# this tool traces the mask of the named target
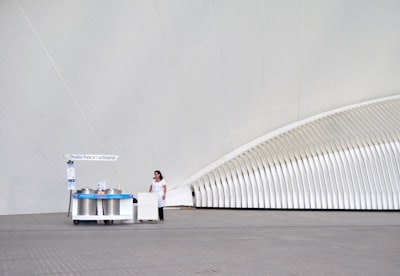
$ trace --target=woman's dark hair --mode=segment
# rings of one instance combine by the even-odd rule
[[[160,176],[160,180],[164,179],[163,178],[163,177],[160,171],[159,170],[155,170],[154,172],[159,174]]]

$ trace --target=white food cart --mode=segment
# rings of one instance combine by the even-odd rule
[[[113,224],[115,220],[127,223],[132,223],[136,222],[136,217],[133,199],[133,194],[113,194],[79,193],[74,193],[72,201],[72,219],[74,224],[78,224],[82,221],[97,221],[98,223],[102,221],[106,224]]]
[[[75,176],[74,161],[117,161],[118,155],[81,154],[65,154],[64,156],[68,159],[67,166],[68,189],[70,190],[70,200],[68,216],[72,213],[72,219],[74,224],[78,224],[82,221],[94,221],[106,224],[114,224],[114,221],[119,221],[123,223],[136,223],[139,221],[147,220],[158,221],[158,203],[156,194],[152,193],[139,193],[139,203],[133,203],[134,194],[124,193],[119,189],[106,189],[104,180],[102,186],[100,182],[98,189],[83,188],[80,190],[75,191]],[[72,204],[72,212],[71,211]]]

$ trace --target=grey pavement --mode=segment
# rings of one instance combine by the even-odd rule
[[[82,223],[75,226],[66,213],[0,216],[0,275],[399,275],[400,267],[400,212],[294,211],[244,210],[194,209],[167,209],[165,213],[166,219],[164,223],[144,222],[140,224],[117,224],[111,225]]]

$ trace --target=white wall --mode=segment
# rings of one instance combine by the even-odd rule
[[[171,189],[179,185],[198,171],[244,144],[275,129],[318,113],[370,99],[397,94],[400,89],[400,32],[400,1],[219,1],[188,0],[168,1],[118,1],[2,0],[0,6],[0,139],[2,191],[0,195],[0,214],[11,214],[67,211],[68,196],[64,153],[86,153],[119,154],[119,161],[111,163],[76,162],[78,187],[96,187],[99,180],[105,180],[110,187],[122,186],[125,192],[147,191],[154,169],[161,169]]]

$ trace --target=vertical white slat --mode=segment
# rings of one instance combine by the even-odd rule
[[[252,185],[249,176],[249,174],[243,161],[241,156],[239,156],[238,161],[239,167],[242,174],[243,179],[245,184],[247,199],[247,207],[250,208],[254,208],[253,201],[253,196]]]
[[[209,174],[207,174],[206,178],[208,181],[209,185],[211,189],[212,195],[212,207],[214,208],[218,208],[219,206],[219,196],[215,181],[213,176],[210,172]]]
[[[375,169],[376,174],[378,177],[379,181],[376,183],[381,193],[382,205],[382,210],[386,210],[388,206],[386,186],[384,182],[385,178],[382,170],[381,161],[381,157],[382,153],[381,153],[379,148],[375,144],[371,146],[371,149],[373,153]]]
[[[281,188],[283,192],[282,195],[282,208],[289,209],[287,208],[292,208],[291,205],[291,199],[292,201],[291,195],[292,191],[291,190],[289,180],[290,182],[289,172],[288,174],[287,166],[286,162],[281,162],[279,167],[280,168],[279,173],[280,171]]]
[[[316,194],[314,182],[313,177],[313,175],[309,161],[309,158],[303,158],[302,160],[305,171],[305,175],[306,177],[305,182],[306,180],[305,185],[309,195],[309,208],[312,209],[316,209]]]
[[[351,192],[352,191],[351,195],[353,199],[354,203],[354,207],[351,209],[360,209],[361,207],[359,185],[359,183],[355,166],[355,160],[354,160],[352,155],[351,154],[350,148],[348,145],[347,147],[344,151],[344,154],[346,158],[346,162],[348,169],[350,180],[350,185],[348,185],[352,188]]]
[[[291,189],[291,194],[289,202],[288,208],[292,208],[297,209],[299,208],[299,192],[297,183],[296,174],[293,167],[293,162],[287,162],[286,164],[288,172],[288,176]]]
[[[276,187],[278,187],[279,193],[276,194],[277,200],[279,197],[280,207],[278,208],[287,208],[287,189],[283,174],[282,167],[283,160],[282,160],[278,157],[276,152],[280,150],[279,149],[275,143],[273,144],[269,144],[271,145],[267,148],[272,156],[272,157],[274,161],[274,167],[276,175]]]
[[[234,167],[233,166],[231,161],[230,160],[227,164],[227,168],[230,172],[230,173],[234,187],[235,193],[235,207],[238,208],[242,208],[242,198],[240,185],[236,171]]]
[[[300,156],[300,151],[297,147],[293,148],[293,146],[297,144],[297,140],[294,134],[293,137],[285,137],[285,143],[286,147],[285,149],[288,153],[288,158],[291,160],[287,163],[292,187],[292,194],[293,208],[299,208],[304,209],[304,190],[301,184],[301,178],[299,174],[299,170],[297,160]]]
[[[307,180],[306,171],[304,165],[303,158],[306,154],[303,149],[296,146],[293,153],[292,160],[293,160],[292,164],[295,174],[297,188],[298,194],[299,192],[298,199],[300,208],[305,209],[310,209],[310,196],[309,189],[306,188],[309,182]],[[298,136],[298,134],[294,132],[290,138],[286,138],[288,144],[293,145],[291,146],[301,144],[301,140]]]
[[[260,167],[261,176],[263,177],[264,192],[264,196],[265,208],[271,208],[272,204],[271,205],[272,189],[271,191],[272,179],[270,169],[268,165],[267,157],[266,159],[264,156],[264,152],[262,149],[262,145],[258,146],[256,152],[261,164]]]
[[[256,162],[256,165],[258,169],[260,177],[260,183],[261,187],[260,188],[260,197],[262,197],[263,203],[263,207],[261,208],[270,208],[270,203],[269,198],[267,184],[268,186],[266,173],[265,171],[265,167],[260,157],[258,148],[256,148],[252,153],[254,158]]]
[[[240,167],[240,165],[237,160],[237,158],[233,160],[233,165],[235,168],[240,186],[241,196],[241,204],[242,208],[247,208],[249,207],[248,202],[247,189],[246,184],[244,180],[242,171]]]
[[[279,208],[279,209],[283,208],[282,205],[282,189],[279,176],[275,154],[271,151],[270,150],[270,146],[269,144],[264,147],[263,146],[263,151],[265,151],[265,155],[270,157],[269,159],[270,161],[272,157],[273,162],[271,162],[270,166],[270,170],[272,178],[273,191],[274,191],[273,195],[275,202],[275,207],[271,207],[274,208]]]
[[[305,194],[304,187],[302,179],[302,175],[300,169],[297,159],[296,157],[295,159],[292,163],[293,173],[294,171],[295,182],[297,186],[298,200],[298,208],[303,209],[307,208],[306,207],[305,202]]]
[[[226,185],[227,193],[229,196],[229,204],[230,208],[236,208],[236,202],[235,187],[233,182],[232,179],[230,171],[226,164],[224,164],[224,165],[220,167],[221,175],[224,175],[225,182],[227,182],[223,185]]]
[[[288,193],[286,181],[284,174],[284,169],[285,165],[280,153],[283,149],[276,142],[272,144],[271,144],[269,148],[271,154],[275,164],[274,165],[275,170],[277,178],[277,187],[279,187],[280,194],[276,194],[280,197],[281,208],[282,208],[286,209],[288,205],[287,202],[287,195]]]
[[[315,201],[316,209],[323,209],[323,196],[322,185],[323,185],[320,173],[319,174],[320,169],[321,171],[318,157],[318,153],[316,147],[318,144],[315,138],[315,131],[312,130],[313,124],[312,122],[309,127],[305,127],[303,131],[304,135],[304,139],[309,146],[306,149],[306,153],[308,157],[308,164],[309,162],[312,178],[312,187],[314,191],[315,197]]]
[[[354,140],[353,135],[348,135],[350,136],[344,138],[342,144],[343,154],[345,157],[344,161],[347,169],[347,173],[349,181],[348,183],[349,189],[349,193],[350,203],[354,205],[350,209],[360,209],[361,207],[360,197],[359,190],[359,184],[355,167],[355,161],[350,151],[353,146]],[[360,116],[358,110],[350,110],[346,115],[342,114],[337,122],[342,126],[343,131],[346,133],[352,133],[352,131],[361,131],[361,127],[354,124],[353,122]]]
[[[393,184],[394,202],[394,209],[398,210],[399,208],[400,210],[400,153],[397,149],[394,140],[387,145],[390,147],[392,153],[393,159],[394,180]]]
[[[209,208],[214,207],[213,204],[214,201],[213,196],[213,192],[211,186],[211,184],[208,177],[206,175],[203,179],[204,181],[204,185],[207,195],[207,207]]]
[[[319,120],[318,120],[310,124],[311,129],[310,133],[313,137],[313,147],[317,154],[317,166],[318,172],[321,191],[321,203],[323,209],[332,209],[333,207],[332,181],[331,171],[327,162],[327,156],[328,149],[322,145],[321,146],[321,141],[325,141],[326,139],[330,139],[329,135],[325,132],[319,131],[320,128],[324,129],[324,127]]]
[[[346,186],[346,179],[345,172],[343,167],[343,163],[340,156],[338,149],[337,151],[333,152],[333,156],[337,166],[337,171],[338,187],[339,193],[338,195],[339,199],[339,203],[342,203],[339,208],[342,209],[349,209],[350,204],[345,186]]]
[[[393,197],[392,181],[391,172],[391,167],[392,165],[390,161],[391,161],[390,154],[387,150],[387,149],[383,143],[381,143],[376,146],[380,149],[381,154],[380,158],[381,162],[380,163],[382,167],[382,173],[384,177],[385,181],[384,184],[386,188],[387,200],[387,209],[392,210],[394,206]]]
[[[280,199],[281,208],[286,209],[287,207],[287,189],[285,184],[284,175],[283,177],[282,167],[281,163],[277,163],[275,166],[276,176],[277,174],[277,185],[279,188],[280,194],[277,194],[277,197],[281,198]]]
[[[218,202],[217,205],[218,208],[223,208],[225,207],[224,198],[224,191],[221,183],[220,178],[218,174],[216,169],[214,169],[209,175],[212,180],[215,184],[216,189],[217,193]]]
[[[338,182],[340,181],[340,176],[338,170],[338,166],[335,159],[334,155],[331,151],[326,154],[327,165],[328,164],[330,172],[331,180],[331,188],[332,194],[333,208],[336,209],[342,209],[343,203],[343,199],[340,195],[340,191]]]
[[[390,179],[390,183],[392,199],[392,209],[398,209],[399,207],[398,200],[399,202],[398,195],[397,179],[396,164],[395,156],[390,142],[384,144],[384,148],[385,147],[389,157],[388,159],[387,159],[389,167],[388,165]]]
[[[380,143],[376,145],[376,147],[379,152],[379,164],[381,167],[381,173],[384,180],[382,184],[383,188],[384,187],[386,199],[386,209],[389,210],[393,208],[393,198],[391,185],[391,181],[389,173],[389,167],[388,160],[389,162],[388,154],[385,147],[384,147],[382,143]]]
[[[361,205],[360,204],[359,192],[358,185],[357,177],[354,165],[355,165],[353,158],[350,153],[349,146],[347,146],[347,148],[343,150],[343,155],[345,156],[345,160],[347,168],[347,172],[349,177],[349,185],[348,183],[349,189],[349,195],[351,200],[349,201],[354,205],[350,208],[352,209],[359,210]]]
[[[263,185],[261,177],[259,165],[257,161],[257,158],[253,151],[249,151],[249,152],[248,156],[249,162],[253,171],[254,177],[256,182],[257,190],[258,204],[258,208],[265,208],[264,196],[264,192]]]
[[[335,204],[337,204],[337,201],[335,187],[335,183],[333,171],[333,166],[331,165],[328,152],[325,152],[320,155],[321,163],[321,164],[323,168],[323,174],[325,182],[326,195],[326,199],[327,209],[335,209]]]
[[[208,207],[207,204],[207,192],[205,186],[203,178],[199,179],[197,183],[198,183],[198,187],[200,192],[201,201],[199,203],[199,207]]]
[[[193,183],[192,187],[194,192],[195,198],[195,207],[202,207],[202,203],[201,201],[202,197],[201,195],[200,186],[199,188],[200,184],[199,181],[197,181]]]
[[[373,195],[371,184],[373,180],[371,178],[369,171],[371,170],[371,166],[366,152],[365,150],[365,146],[361,146],[363,147],[357,148],[356,153],[358,153],[360,157],[359,158],[361,162],[360,168],[361,170],[362,182],[365,190],[366,208],[368,210],[377,208],[376,207],[376,199],[374,193]]]
[[[303,188],[304,194],[304,207],[307,209],[311,209],[313,205],[311,202],[313,201],[312,198],[310,188],[310,184],[308,171],[305,164],[304,159],[305,158],[302,158],[297,160],[297,165],[298,163],[301,174],[301,184]]]
[[[315,196],[315,209],[322,209],[322,193],[320,185],[320,181],[319,178],[317,165],[315,161],[316,159],[316,157],[312,155],[311,154],[309,158],[307,158],[309,163],[311,172],[312,180],[312,186],[313,192]]]
[[[281,209],[282,207],[282,198],[281,194],[282,194],[280,183],[276,167],[276,165],[272,166],[274,167],[271,167],[272,182],[274,186],[273,185],[274,191],[275,205],[276,206],[272,208],[277,208]]]
[[[282,174],[282,189],[286,192],[282,195],[285,195],[287,197],[282,197],[283,203],[284,201],[283,208],[293,209],[293,185],[291,175],[289,171],[290,156],[289,156],[287,148],[287,143],[282,139],[277,139],[276,142],[276,146],[278,150],[276,155],[280,162],[279,162]]]
[[[333,142],[331,144],[333,151],[334,160],[336,161],[337,167],[336,165],[338,175],[337,179],[339,179],[338,187],[340,192],[339,195],[342,199],[343,205],[342,203],[341,209],[351,209],[351,203],[349,193],[349,177],[347,172],[347,168],[346,163],[344,158],[343,160],[343,152],[345,145],[345,141],[346,137],[341,137],[340,133],[343,131],[342,124],[336,125],[341,120],[335,120],[335,125],[333,128],[333,132],[331,133],[331,137]]]
[[[278,183],[276,170],[274,166],[268,168],[270,169],[266,171],[269,185],[270,190],[270,194],[271,208],[281,208],[281,200],[280,191],[279,187],[277,183]]]
[[[266,153],[265,146],[266,145],[261,145],[259,149],[260,149],[260,155],[262,159],[265,170],[267,181],[266,191],[267,193],[266,198],[268,198],[269,206],[269,208],[277,208],[276,199],[276,193],[273,175],[272,176],[272,171],[271,167],[270,158],[269,159]]]
[[[354,203],[353,190],[351,182],[351,177],[349,172],[349,168],[347,164],[347,159],[342,149],[338,153],[339,158],[344,179],[343,188],[344,194],[347,204],[344,209],[354,209],[355,205]]]
[[[275,187],[274,178],[272,174],[272,169],[268,163],[265,167],[265,171],[267,179],[267,183],[266,190],[268,194],[267,195],[269,203],[269,208],[277,208],[276,191]]]
[[[358,191],[360,198],[360,204],[361,204],[360,208],[364,210],[368,209],[371,206],[370,201],[369,194],[367,191],[368,187],[368,180],[367,175],[365,172],[365,166],[366,166],[362,156],[360,152],[360,148],[359,147],[355,147],[349,152],[354,156],[353,158],[355,161],[355,167],[357,176],[359,191]]]
[[[372,134],[362,138],[358,137],[354,138],[358,141],[359,148],[363,147],[363,151],[360,151],[362,159],[361,160],[365,162],[360,162],[361,166],[359,171],[363,172],[359,176],[359,193],[361,201],[361,204],[363,204],[363,200],[362,195],[365,195],[365,206],[368,206],[370,197],[370,202],[372,207],[377,200],[373,201],[376,195],[371,192],[376,183],[374,176],[370,172],[365,170],[365,166],[369,166],[375,171],[375,167],[371,161],[366,151],[364,150],[366,146],[374,144],[376,139],[374,133],[373,129],[376,129],[376,123],[373,117],[366,113],[361,109],[359,109],[351,114],[351,119],[354,121],[358,121],[362,118],[369,123],[367,124],[353,124],[353,130],[357,133],[370,133]],[[357,148],[355,147],[355,153]],[[352,151],[349,152],[352,153]]]
[[[382,192],[379,184],[380,180],[378,175],[376,171],[377,167],[376,168],[374,153],[371,149],[371,145],[369,145],[365,147],[364,148],[367,155],[369,164],[371,169],[366,172],[369,174],[369,178],[371,181],[371,188],[372,194],[371,192],[372,198],[372,199],[373,204],[375,200],[376,204],[376,210],[378,210],[383,209],[382,194]]]
[[[241,156],[242,158],[243,164],[249,178],[249,181],[251,186],[252,196],[252,200],[253,208],[259,208],[259,196],[258,185],[255,177],[255,173],[254,170],[246,153]]]
[[[326,209],[330,208],[331,204],[331,200],[328,186],[329,176],[329,172],[327,168],[326,170],[326,166],[323,154],[319,148],[318,147],[317,155],[314,160],[315,160],[319,184],[321,196],[321,207],[322,209]]]
[[[229,189],[227,181],[227,177],[222,167],[220,167],[216,169],[218,173],[220,178],[220,183],[222,184],[224,199],[224,208],[231,208],[230,190]]]

